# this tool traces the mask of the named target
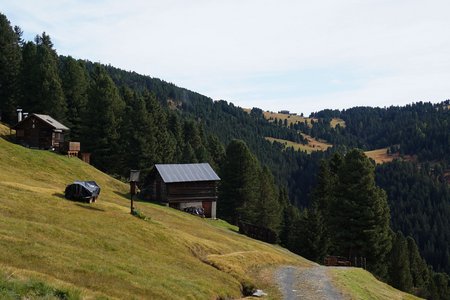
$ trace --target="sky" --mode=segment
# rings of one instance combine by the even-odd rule
[[[0,10],[13,24],[22,27],[26,41],[45,31],[51,38],[58,53],[102,63],[164,80],[208,96],[215,100],[223,99],[242,107],[257,107],[270,111],[286,110],[306,114],[324,109],[342,109],[358,106],[379,106],[402,105],[419,101],[439,102],[450,98],[450,17],[450,1],[382,0],[318,0],[314,1],[216,0],[167,0],[155,1],[133,0],[2,0]]]

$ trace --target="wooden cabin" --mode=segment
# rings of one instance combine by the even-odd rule
[[[155,201],[159,201],[166,204],[171,207],[182,210],[189,207],[202,207],[207,218],[216,218],[216,207],[218,195],[218,182],[221,180],[208,163],[197,163],[195,164],[156,164],[150,176],[150,188],[151,200]]]
[[[59,150],[63,143],[65,133],[70,129],[48,115],[38,114],[31,114],[13,127],[16,131],[16,141],[20,144],[31,148],[46,149]]]

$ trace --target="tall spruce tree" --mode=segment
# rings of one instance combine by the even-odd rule
[[[221,184],[219,190],[219,195],[221,202],[218,208],[218,216],[234,224],[238,224],[239,220],[250,222],[255,219],[257,205],[259,182],[259,165],[257,160],[253,155],[243,140],[234,140],[227,146],[226,155],[222,168],[221,175]]]
[[[6,16],[0,13],[0,121],[12,124],[16,122],[16,109],[19,103],[20,91],[20,72],[22,56],[19,43],[20,37],[11,26],[9,21]]]
[[[64,122],[66,119],[67,104],[66,103],[58,70],[58,58],[56,52],[53,48],[53,45],[49,36],[44,33],[40,36],[36,36],[35,40],[36,44],[36,56],[34,61],[36,65],[32,67],[33,74],[35,77],[30,79],[37,81],[35,87],[37,90],[35,95],[28,95],[35,98],[34,105],[29,108],[30,112],[43,113],[48,114],[60,121]]]
[[[393,240],[392,247],[390,254],[389,275],[389,283],[393,286],[399,289],[404,291],[411,292],[413,285],[413,279],[411,275],[410,266],[409,254],[408,249],[407,242],[405,238],[401,232],[397,232]]]
[[[367,268],[384,279],[387,274],[386,256],[391,248],[391,240],[389,224],[390,220],[389,209],[385,192],[376,186],[374,175],[374,166],[361,150],[354,149],[347,153],[338,172],[339,181],[336,190],[336,199],[330,207],[333,214],[331,219],[332,223],[331,230],[333,239],[332,243],[340,255],[351,257],[362,256],[367,258]]]
[[[147,110],[149,114],[149,117],[155,128],[155,130],[153,133],[156,141],[155,145],[155,161],[162,163],[172,163],[175,161],[177,145],[177,141],[173,134],[170,133],[168,129],[168,118],[166,112],[161,105],[157,100],[155,94],[147,91],[142,95],[146,104]]]
[[[310,208],[304,214],[302,223],[304,227],[301,234],[298,238],[299,253],[306,258],[321,263],[327,254],[330,246],[330,241],[327,232],[327,227],[323,215],[316,202],[313,202]]]
[[[280,229],[281,219],[281,211],[275,184],[273,176],[268,168],[266,166],[262,168],[259,174],[259,188],[258,207],[256,211],[255,219],[250,221],[254,224],[257,224],[266,228],[272,229],[274,231],[278,233]]]
[[[122,88],[121,93],[122,97],[126,104],[125,112],[121,129],[121,139],[120,141],[121,153],[124,163],[123,169],[135,169],[144,170],[148,169],[156,163],[159,163],[159,157],[157,157],[155,148],[157,143],[155,135],[156,127],[151,119],[146,107],[146,104],[142,97],[128,88]]]
[[[406,241],[409,255],[409,261],[410,271],[412,278],[412,282],[415,290],[415,294],[421,297],[426,298],[426,286],[429,279],[429,271],[425,261],[420,255],[417,245],[412,237],[407,237]]]
[[[87,91],[89,84],[89,76],[85,67],[84,62],[75,60],[70,56],[61,61],[60,74],[62,85],[67,104],[67,125],[70,129],[70,135],[72,140],[79,140],[81,135],[82,119],[86,109],[87,101]]]
[[[92,153],[92,163],[101,170],[107,170],[111,173],[119,174],[121,172],[120,167],[120,151],[119,139],[120,127],[122,120],[122,115],[125,105],[119,94],[118,89],[103,67],[97,64],[93,70],[92,77],[88,91],[88,100],[83,131],[84,133],[81,140],[84,150]]]

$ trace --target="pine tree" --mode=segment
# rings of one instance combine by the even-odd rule
[[[19,103],[20,91],[20,70],[22,57],[19,42],[20,38],[11,26],[9,21],[6,16],[0,13],[0,121],[12,124],[16,123],[16,109]]]
[[[324,218],[316,203],[313,203],[311,207],[306,212],[303,224],[304,224],[303,234],[299,236],[301,248],[299,250],[301,255],[311,260],[318,262],[322,262],[327,254],[330,246],[330,243]]]
[[[226,155],[222,168],[221,175],[221,184],[219,190],[220,205],[218,205],[218,215],[222,218],[234,224],[238,224],[240,220],[248,222],[255,219],[254,216],[256,214],[258,193],[258,179],[259,166],[257,161],[245,143],[241,140],[234,140],[227,146]]]
[[[144,92],[143,96],[149,115],[150,120],[151,120],[155,127],[155,131],[153,133],[156,140],[155,147],[155,159],[160,163],[173,163],[175,160],[175,152],[177,148],[177,142],[174,136],[167,130],[168,126],[168,119],[167,114],[159,102],[158,102],[154,93]]]
[[[420,255],[417,245],[412,237],[408,237],[406,238],[409,256],[409,261],[410,271],[412,278],[413,285],[417,292],[416,293],[418,296],[425,297],[426,293],[425,294],[426,285],[429,279],[429,272],[426,263]]]
[[[281,221],[281,211],[279,202],[277,197],[276,188],[273,176],[270,171],[267,167],[263,167],[259,175],[259,196],[257,205],[256,216],[255,220],[251,220],[252,224],[257,224],[260,226],[271,229],[278,233],[280,228],[279,228]]]
[[[145,102],[142,97],[138,95],[134,92],[127,88],[123,88],[121,92],[122,97],[126,104],[124,119],[121,129],[121,156],[123,157],[124,163],[123,169],[133,169],[146,170],[160,161],[155,152],[155,147],[157,142],[155,136],[156,127],[152,121],[146,107]]]
[[[219,171],[222,165],[223,161],[225,157],[225,151],[224,147],[216,135],[209,135],[207,144],[208,150],[210,154],[210,159],[211,157],[210,163],[213,169]]]
[[[87,102],[87,91],[89,83],[89,76],[83,62],[77,61],[70,56],[61,61],[61,76],[62,86],[68,108],[67,113],[67,125],[70,129],[70,135],[73,140],[79,140],[81,134],[82,120],[85,113]]]
[[[374,170],[374,166],[361,150],[354,149],[350,151],[345,157],[343,163],[338,172],[339,181],[336,190],[336,201],[333,202],[331,209],[334,214],[331,219],[332,225],[330,229],[332,233],[333,240],[332,242],[338,253],[344,256],[351,257],[362,256],[367,258],[367,263],[368,269],[377,275],[384,278],[387,272],[385,258],[391,247],[390,229],[389,225],[390,219],[389,210],[386,193],[375,185]]]
[[[410,292],[413,286],[413,279],[411,275],[409,259],[409,254],[406,240],[401,232],[397,232],[394,237],[391,251],[390,255],[389,274],[389,283],[393,286],[403,291]]]
[[[36,98],[35,105],[29,108],[31,112],[42,113],[48,114],[62,122],[66,121],[66,115],[67,107],[58,70],[58,60],[57,55],[54,49],[49,36],[44,33],[40,36],[36,36],[36,57],[35,61],[36,65],[34,69],[37,82],[37,93],[31,96]]]
[[[117,88],[104,69],[101,65],[96,65],[92,74],[92,79],[88,91],[88,98],[87,109],[85,117],[82,140],[83,149],[88,152],[92,152],[92,163],[101,170],[108,170],[109,172],[119,174],[121,171],[118,163],[120,150],[119,139],[120,127],[122,120],[122,115],[125,105],[120,96]]]

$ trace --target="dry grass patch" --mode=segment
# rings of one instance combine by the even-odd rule
[[[0,137],[7,138],[11,137],[11,136],[15,135],[15,130],[10,129],[8,126],[0,122]]]
[[[337,124],[338,125],[343,128],[345,128],[346,125],[344,120],[339,118],[334,118],[330,121],[330,125],[332,128],[336,128]]]
[[[378,149],[364,152],[366,156],[367,156],[372,159],[378,164],[380,164],[393,161],[394,159],[399,157],[398,154],[393,154],[395,155],[388,154],[388,148],[381,148],[383,149]]]
[[[275,141],[279,142],[285,146],[285,148],[289,147],[293,147],[295,151],[296,150],[305,151],[308,153],[310,153],[314,151],[324,151],[328,149],[330,147],[332,147],[332,145],[327,143],[326,142],[317,140],[308,135],[302,133],[301,135],[308,141],[308,144],[302,144],[282,139],[279,139],[270,137],[266,137],[265,139],[273,143]]]

